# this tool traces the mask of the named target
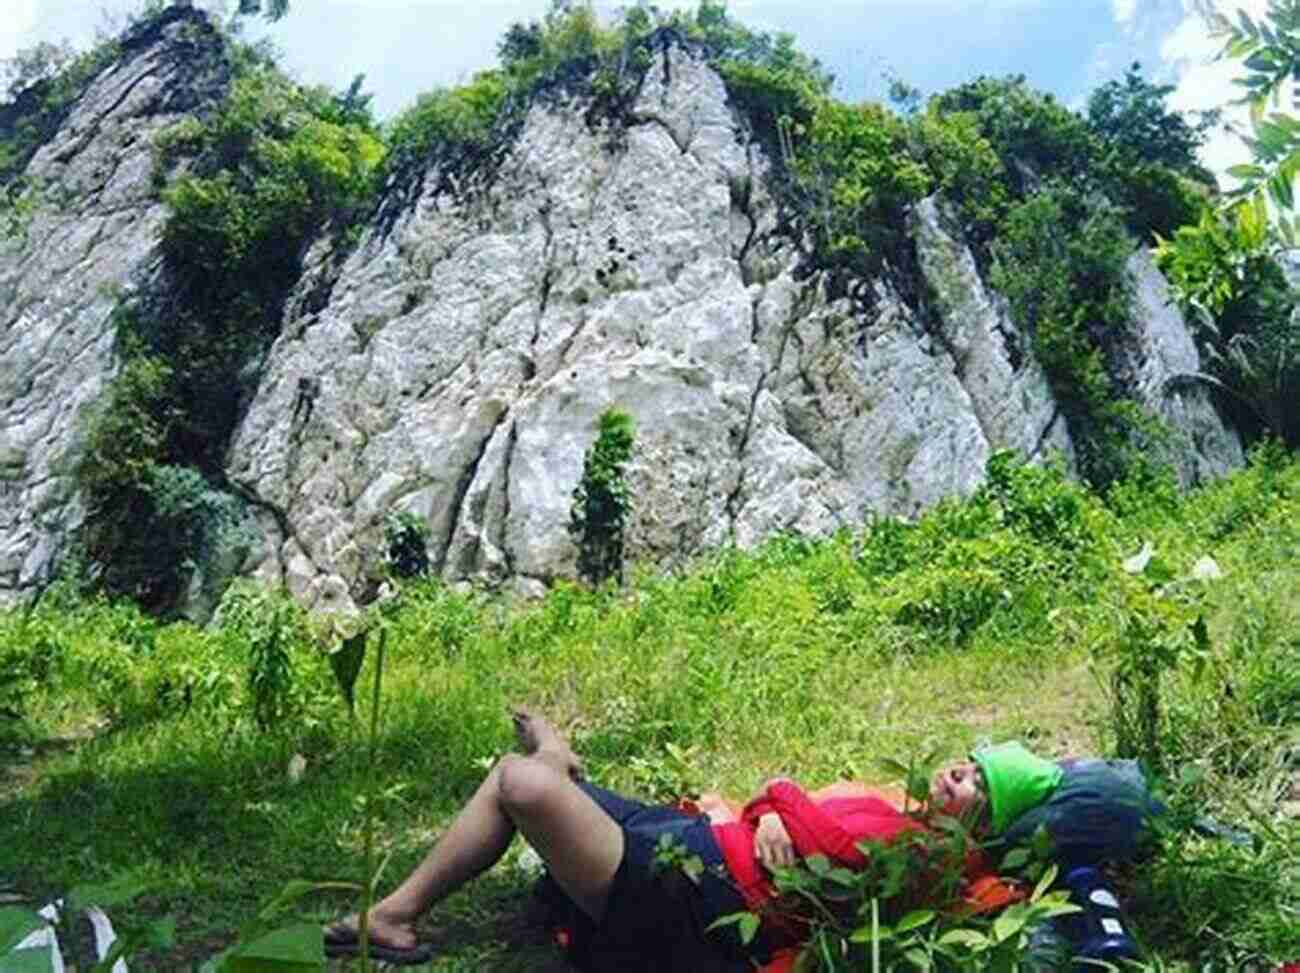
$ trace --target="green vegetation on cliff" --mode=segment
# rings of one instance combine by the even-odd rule
[[[1074,113],[1018,78],[978,78],[899,114],[884,104],[846,104],[835,98],[829,74],[789,37],[748,29],[717,0],[701,0],[694,10],[666,12],[637,6],[605,22],[584,2],[557,2],[543,19],[513,25],[500,40],[497,65],[457,87],[429,92],[385,127],[376,125],[358,83],[342,95],[292,84],[266,56],[228,39],[219,42],[231,76],[224,101],[164,134],[157,145],[159,190],[170,212],[162,237],[166,280],[155,294],[141,294],[119,312],[123,369],[90,430],[91,449],[81,471],[92,502],[87,537],[90,559],[113,567],[103,577],[111,590],[134,593],[161,610],[176,602],[196,553],[183,538],[211,538],[212,528],[191,521],[214,507],[197,494],[163,510],[161,484],[221,492],[224,454],[266,350],[278,334],[286,297],[300,278],[306,247],[326,232],[345,244],[404,209],[431,178],[447,191],[471,193],[491,180],[530,104],[575,99],[614,152],[635,95],[665,44],[684,44],[714,64],[754,137],[768,146],[782,230],[802,249],[802,273],[824,272],[830,293],[852,295],[867,315],[878,291],[861,283],[881,279],[925,320],[927,297],[906,223],[912,205],[938,192],[1044,368],[1068,421],[1086,479],[1099,489],[1122,477],[1160,434],[1154,422],[1121,396],[1122,379],[1108,349],[1133,326],[1126,256],[1155,235],[1187,238],[1209,211],[1213,192],[1194,156],[1206,129],[1166,109],[1167,88],[1147,82],[1138,70],[1095,91],[1085,114]],[[1251,308],[1199,328],[1200,341],[1223,387],[1251,385],[1272,347],[1262,336],[1294,334],[1280,323],[1291,298],[1275,271],[1265,271],[1277,284],[1267,301],[1243,292]],[[86,64],[47,58],[38,82],[0,110],[0,157],[22,163],[90,77]],[[1236,417],[1246,432],[1291,435],[1285,410],[1263,422],[1254,406],[1237,406]],[[34,202],[16,179],[7,220],[20,227]],[[1251,315],[1267,317],[1272,329],[1242,325]],[[1205,271],[1175,269],[1174,277],[1206,279]]]

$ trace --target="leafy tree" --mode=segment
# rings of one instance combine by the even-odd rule
[[[1122,80],[1113,80],[1096,89],[1088,99],[1087,120],[1090,128],[1107,149],[1128,165],[1157,163],[1176,172],[1213,184],[1213,178],[1198,162],[1198,152],[1205,142],[1207,132],[1217,124],[1221,113],[1216,111],[1206,113],[1193,125],[1182,114],[1168,110],[1165,103],[1175,86],[1154,84],[1143,77],[1140,64],[1135,62]]]
[[[1157,258],[1170,279],[1178,301],[1195,314],[1208,373],[1181,377],[1179,381],[1198,381],[1219,390],[1235,403],[1243,428],[1251,434],[1272,433],[1293,446],[1300,444],[1300,330],[1296,312],[1296,296],[1276,263],[1282,251],[1297,246],[1297,221],[1293,215],[1295,178],[1300,174],[1300,120],[1277,109],[1283,87],[1300,74],[1300,0],[1272,0],[1263,20],[1258,22],[1241,10],[1235,22],[1216,12],[1208,13],[1216,32],[1226,42],[1220,57],[1243,59],[1244,74],[1236,80],[1245,93],[1236,103],[1250,107],[1254,138],[1246,139],[1255,161],[1228,170],[1241,184],[1226,195],[1227,206],[1220,213],[1205,212],[1197,224],[1179,229],[1170,239],[1160,241]]]
[[[937,113],[970,112],[978,119],[981,132],[997,151],[1017,188],[1023,192],[1036,179],[1058,176],[1075,179],[1090,172],[1096,153],[1095,138],[1084,121],[1051,96],[1032,90],[1022,75],[1002,79],[981,77],[935,97],[931,108]]]
[[[1289,246],[1296,246],[1296,221],[1288,215],[1294,207],[1294,183],[1300,172],[1300,120],[1283,111],[1268,112],[1270,100],[1276,110],[1285,84],[1300,76],[1300,0],[1271,0],[1264,21],[1257,23],[1243,10],[1239,10],[1236,23],[1217,11],[1208,14],[1217,35],[1226,41],[1220,57],[1244,59],[1245,73],[1235,81],[1246,90],[1242,98],[1232,103],[1249,105],[1254,137],[1247,140],[1255,162],[1230,168],[1228,173],[1242,182],[1228,194],[1230,199],[1264,201],[1266,196],[1277,208],[1276,224]]]

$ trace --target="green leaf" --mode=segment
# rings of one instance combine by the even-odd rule
[[[897,933],[903,933],[923,926],[933,921],[937,914],[932,910],[917,910],[907,914],[900,919],[895,928]]]
[[[1037,910],[1037,914],[1044,918],[1051,918],[1064,915],[1075,914],[1083,911],[1082,907],[1072,902],[1067,902],[1053,904],[1041,907]]]
[[[851,870],[842,867],[838,867],[830,870],[825,877],[832,882],[846,888],[851,888],[856,886],[859,882],[859,875]]]
[[[874,928],[870,925],[865,925],[855,930],[850,936],[850,941],[857,943],[885,942],[894,938],[895,930],[890,927],[881,925]]]
[[[1294,206],[1294,196],[1293,187],[1291,181],[1281,174],[1275,176],[1273,181],[1276,185],[1280,208],[1284,210],[1291,210]]]
[[[329,662],[337,683],[350,712],[355,711],[355,685],[363,664],[367,645],[368,632],[363,631],[357,635],[344,639],[340,647],[329,655]]]
[[[1030,902],[1037,902],[1051,887],[1055,883],[1058,873],[1058,865],[1052,864],[1046,870],[1037,884],[1030,898]]]
[[[1248,54],[1258,47],[1258,42],[1249,37],[1239,37],[1230,43],[1225,50],[1224,56],[1231,59],[1238,59]]]
[[[44,927],[47,923],[33,911],[11,906],[0,908],[0,954],[11,949],[33,932]]]
[[[945,933],[938,941],[940,945],[960,945],[972,951],[980,951],[989,947],[990,941],[984,934],[972,929],[958,928]]]
[[[1288,246],[1293,249],[1296,247],[1296,235],[1292,221],[1284,217],[1279,219],[1278,224],[1284,239]]]
[[[354,892],[361,891],[361,886],[354,883],[338,882],[313,882],[305,880],[294,880],[287,883],[277,896],[270,901],[259,913],[259,920],[269,923],[282,911],[307,896],[316,892],[331,891]]]
[[[1232,166],[1228,168],[1227,173],[1232,177],[1243,180],[1252,179],[1260,179],[1266,176],[1266,171],[1263,167],[1256,165],[1242,164]]]
[[[1026,921],[1024,915],[1014,914],[1009,911],[996,918],[993,928],[994,941],[1000,943],[1019,933],[1025,927]]]
[[[232,973],[303,973],[322,969],[324,962],[323,932],[318,924],[301,923],[274,931],[248,944],[237,947],[228,958],[227,967]]]
[[[901,779],[906,780],[911,772],[909,767],[897,760],[892,758],[881,758],[877,762],[880,767],[887,772],[896,776]]]
[[[52,947],[48,946],[26,949],[0,954],[0,973],[53,973],[54,968]]]
[[[760,920],[757,914],[746,911],[725,915],[716,920],[707,927],[706,931],[711,931],[733,925],[738,926],[738,932],[743,943],[748,944],[752,942],[758,931]]]
[[[933,968],[930,960],[923,949],[919,947],[914,947],[905,951],[903,955],[905,959],[913,965],[916,969],[928,971]]]
[[[822,855],[811,855],[804,860],[807,867],[812,873],[820,878],[826,877],[832,868],[828,858]]]
[[[1007,852],[1002,859],[1000,870],[1006,872],[1012,872],[1021,869],[1030,861],[1031,855],[1030,849],[1023,847],[1017,847]]]
[[[1245,65],[1248,69],[1259,72],[1271,72],[1275,70],[1276,66],[1273,52],[1266,47],[1251,56],[1245,61]]]
[[[133,879],[129,876],[95,884],[84,884],[73,888],[66,897],[68,910],[77,911],[91,906],[103,909],[110,909],[130,902],[142,895],[148,888],[147,884]]]

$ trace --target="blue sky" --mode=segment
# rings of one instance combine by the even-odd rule
[[[1141,61],[1150,76],[1178,84],[1177,104],[1184,109],[1213,106],[1229,97],[1227,68],[1206,64],[1214,48],[1191,0],[820,0],[732,0],[731,12],[754,28],[794,32],[801,48],[822,60],[839,78],[838,95],[849,100],[882,96],[886,70],[932,94],[982,74],[1024,73],[1031,82],[1077,108],[1097,84],[1121,76],[1130,62]],[[458,83],[493,62],[496,40],[510,22],[541,17],[550,0],[293,0],[291,16],[275,28],[251,27],[250,35],[270,34],[283,51],[285,64],[303,81],[341,86],[363,71],[379,112],[387,117],[433,86]],[[81,45],[140,0],[0,0],[10,14],[0,21],[0,59],[35,41],[68,38]],[[1212,146],[1207,159],[1216,169],[1237,160],[1240,150],[1229,137]],[[1266,0],[1214,0],[1226,7],[1245,6],[1258,12]],[[209,9],[233,5],[232,0],[195,0]]]

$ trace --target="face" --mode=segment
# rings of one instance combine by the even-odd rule
[[[937,772],[931,782],[930,794],[933,805],[955,817],[980,809],[987,800],[980,771],[974,762],[968,761],[951,765]]]

